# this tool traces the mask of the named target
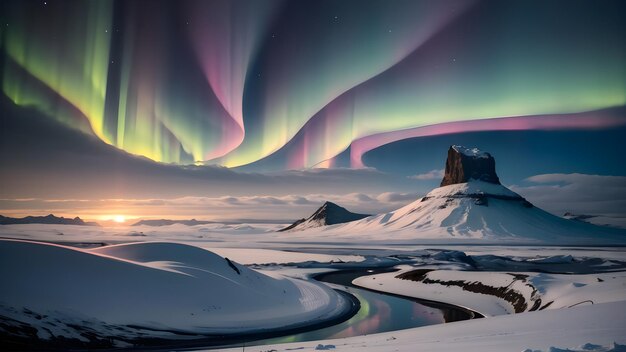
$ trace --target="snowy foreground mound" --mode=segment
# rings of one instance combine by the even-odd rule
[[[0,240],[0,278],[2,285],[0,300],[0,332],[3,336],[45,339],[76,339],[88,343],[111,338],[117,346],[132,343],[137,339],[154,338],[172,339],[205,337],[211,335],[261,331],[309,324],[331,318],[345,312],[348,302],[331,289],[310,282],[280,277],[270,277],[228,260],[213,253],[193,246],[170,243],[136,243],[84,250],[34,242]]]
[[[314,232],[318,232],[314,236],[321,238],[328,237],[334,240],[346,240],[353,238],[390,242],[415,240],[417,242],[427,239],[451,242],[478,240],[483,244],[488,242],[503,243],[536,244],[540,243],[577,244],[626,243],[626,230],[610,228],[560,218],[534,206],[516,193],[501,185],[475,180],[464,183],[454,184],[434,189],[424,197],[395,211],[368,217],[358,221],[306,231],[298,235],[290,233],[290,237],[303,236],[311,238]]]

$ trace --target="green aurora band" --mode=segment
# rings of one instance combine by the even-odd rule
[[[622,35],[626,30],[618,2],[608,1],[597,4],[573,1],[565,7],[545,2],[403,1],[304,1],[300,3],[269,1],[263,7],[253,1],[219,1],[212,3],[192,1],[125,2],[108,0],[50,2],[10,1],[3,5],[2,44],[2,91],[15,105],[36,108],[64,125],[87,132],[122,150],[160,162],[185,164],[204,163],[234,167],[257,162],[279,151],[287,153],[282,167],[296,168],[329,165],[322,163],[344,151],[355,140],[375,134],[456,121],[468,121],[499,117],[574,113],[626,105],[626,50]]]

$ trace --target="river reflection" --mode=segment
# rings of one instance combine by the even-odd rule
[[[453,308],[443,307],[431,307],[406,298],[379,293],[355,287],[345,286],[350,284],[353,279],[369,273],[363,272],[352,271],[325,274],[317,279],[323,281],[341,285],[349,292],[359,299],[361,308],[357,314],[350,319],[337,325],[293,335],[252,342],[253,345],[264,344],[272,344],[349,337],[405,329],[442,323],[449,321],[468,319],[470,317],[468,313]]]

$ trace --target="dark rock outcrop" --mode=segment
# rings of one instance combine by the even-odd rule
[[[291,225],[283,229],[279,230],[279,232],[293,230],[301,230],[303,229],[345,223],[362,219],[369,216],[368,214],[363,214],[353,213],[342,207],[330,202],[325,202],[314,214],[307,218],[298,220]]]
[[[472,149],[454,145],[449,148],[446,164],[444,177],[440,185],[441,187],[453,184],[464,183],[472,179],[479,180],[495,184],[501,184],[495,170],[495,160],[488,152],[482,152],[476,148]]]
[[[303,223],[307,220],[306,218],[302,218],[302,219],[297,220],[293,223],[287,227],[282,229],[278,230],[278,232],[282,232],[290,230],[295,228],[299,225]]]

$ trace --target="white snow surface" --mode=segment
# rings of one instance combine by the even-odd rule
[[[110,326],[133,325],[155,329],[200,333],[204,334],[246,332],[296,326],[335,316],[345,310],[347,302],[335,292],[324,285],[277,275],[268,276],[232,262],[239,273],[222,257],[203,249],[182,244],[150,242],[117,245],[90,250],[84,250],[57,245],[15,240],[0,240],[0,279],[3,283],[0,306],[0,315],[20,320],[24,318],[23,309],[49,317],[42,320],[32,319],[29,323],[36,327],[43,338],[47,338],[46,325],[56,319],[63,322],[84,321]],[[60,336],[73,337],[72,333],[57,329]],[[153,336],[170,337],[168,333],[151,332]]]
[[[529,272],[512,274],[503,272],[444,270],[434,270],[427,273],[426,277],[432,280],[443,281],[462,281],[469,284],[478,282],[496,288],[503,288],[521,294],[527,303],[527,312],[539,298],[546,310],[566,308],[572,306],[621,301],[626,301],[626,272],[619,272],[577,275],[573,275],[538,273]],[[355,285],[375,290],[412,297],[442,302],[464,307],[482,314],[487,317],[515,313],[514,307],[507,301],[501,298],[489,295],[467,291],[457,286],[448,286],[437,283],[427,283],[396,278],[400,274],[416,269],[407,267],[399,272],[393,272],[360,277],[353,281]],[[528,277],[523,280],[516,279],[514,275],[521,275]]]
[[[539,311],[443,324],[371,335],[329,340],[258,346],[246,346],[245,350],[258,352],[265,351],[315,351],[320,344],[333,351],[404,352],[426,351],[433,352],[448,352],[452,351],[475,352],[495,351],[500,352],[544,351],[557,352],[554,348],[582,350],[585,345],[612,346],[614,342],[622,345],[626,343],[626,320],[624,316],[626,309],[626,300],[564,309]],[[240,347],[223,351],[241,351]],[[598,349],[592,351],[605,351],[609,349]]]

